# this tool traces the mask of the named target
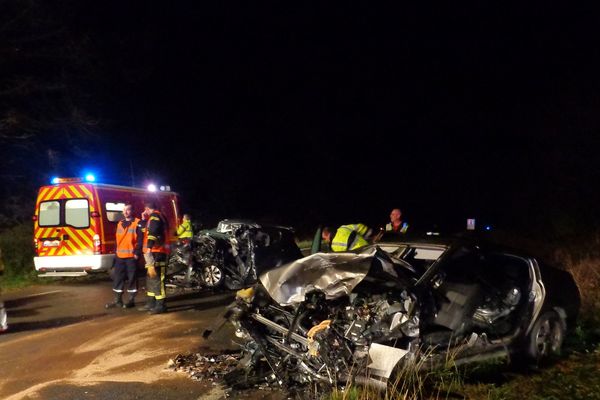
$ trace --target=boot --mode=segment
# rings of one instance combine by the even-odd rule
[[[148,299],[144,307],[138,308],[139,311],[149,311],[155,308],[156,304],[156,300],[155,297],[152,297],[148,296]]]
[[[167,312],[167,309],[164,298],[156,301],[156,307],[149,311],[150,314],[161,314]]]
[[[122,293],[116,292],[115,293],[115,299],[113,302],[105,304],[105,308],[110,309],[108,308],[113,308],[117,307],[121,308],[123,306],[122,297]]]
[[[135,303],[134,298],[135,300],[135,294],[130,294],[130,295],[129,299],[127,303],[123,304],[123,308],[131,308],[135,307]]]

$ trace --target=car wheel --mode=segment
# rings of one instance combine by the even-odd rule
[[[553,356],[559,356],[565,335],[565,323],[555,311],[550,311],[541,315],[535,323],[529,336],[529,342],[528,355],[533,361],[542,362],[547,360]]]
[[[213,263],[203,266],[202,270],[201,277],[203,285],[209,288],[216,288],[220,287],[223,283],[225,275],[221,267]]]

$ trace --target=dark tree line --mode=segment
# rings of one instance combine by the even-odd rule
[[[90,146],[97,142],[102,116],[97,114],[93,95],[94,79],[99,73],[90,45],[89,37],[83,32],[77,32],[72,27],[76,2],[65,1],[5,0],[0,2],[0,194],[3,203],[0,209],[0,226],[6,226],[28,218],[32,212],[35,189],[54,173],[73,167],[90,156]]]

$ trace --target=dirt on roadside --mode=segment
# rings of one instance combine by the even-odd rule
[[[171,312],[160,315],[151,315],[135,310],[105,310],[103,306],[105,298],[110,298],[110,287],[78,287],[62,286],[57,288],[44,286],[39,289],[13,292],[7,300],[13,331],[0,337],[0,369],[2,376],[0,383],[0,398],[9,400],[30,399],[72,399],[76,398],[107,399],[173,399],[226,398],[225,390],[214,382],[200,382],[192,380],[185,374],[177,373],[168,368],[169,360],[177,355],[202,351],[220,352],[232,347],[231,337],[226,331],[215,340],[206,343],[200,335],[231,300],[231,293],[188,295],[170,299]]]

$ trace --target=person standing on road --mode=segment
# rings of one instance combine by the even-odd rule
[[[131,204],[125,204],[123,211],[124,218],[117,223],[116,234],[116,242],[115,261],[112,273],[113,283],[113,290],[115,294],[114,301],[105,305],[106,308],[120,307],[127,308],[131,308],[135,306],[135,297],[137,293],[137,261],[141,255],[142,245],[142,231],[139,219],[133,217]],[[123,305],[123,295],[126,279],[127,281],[127,291],[129,298],[127,303]]]
[[[322,239],[328,242],[332,251],[337,252],[352,250],[365,246],[369,244],[368,239],[372,233],[372,229],[361,223],[356,224],[341,225],[334,233],[327,227],[324,228],[322,232]]]
[[[193,235],[193,231],[190,214],[184,214],[182,219],[182,223],[178,226],[176,233],[178,237],[178,239],[192,239]]]
[[[374,243],[378,242],[382,237],[384,233],[402,234],[406,234],[409,227],[408,223],[402,221],[402,211],[398,208],[394,208],[390,213],[390,222],[386,224],[385,228],[381,227],[379,228],[379,232],[375,236],[373,240]]]
[[[185,277],[185,287],[192,287],[191,278],[193,270],[191,252],[192,248],[193,228],[190,214],[184,214],[182,219],[182,223],[178,227],[175,233],[177,236],[179,241],[178,244],[183,250],[185,254],[185,259],[187,263]]]
[[[398,208],[394,208],[390,213],[390,223],[386,224],[385,231],[388,232],[400,233],[403,234],[407,232],[408,228],[408,223],[402,221],[402,211]]]
[[[167,228],[165,220],[158,210],[154,202],[150,201],[145,203],[145,209],[144,213],[148,216],[144,229],[143,250],[144,254],[146,273],[147,271],[146,285],[148,300],[143,310],[147,310],[152,314],[157,314],[167,312],[166,302],[165,276],[166,268],[166,248]]]

